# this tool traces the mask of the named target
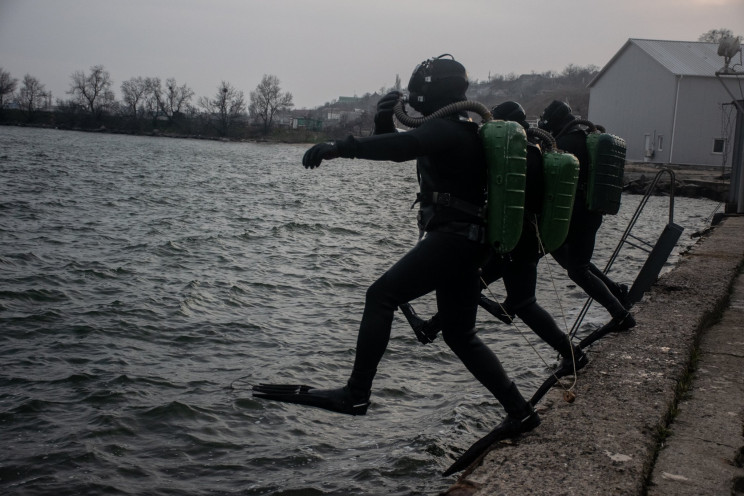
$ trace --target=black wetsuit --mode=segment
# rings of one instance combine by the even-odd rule
[[[434,203],[432,193],[446,193],[470,205],[483,206],[485,202],[486,168],[483,148],[478,137],[476,124],[454,116],[431,120],[412,130],[400,133],[393,132],[360,138],[350,137],[338,143],[341,157],[401,162],[416,159],[420,190],[419,227],[426,233],[415,246],[368,288],[359,331],[354,368],[348,385],[354,389],[369,390],[378,365],[388,345],[394,313],[399,305],[435,291],[444,340],[474,376],[498,399],[508,413],[523,407],[524,399],[515,397],[514,387],[494,353],[476,336],[475,325],[480,288],[478,271],[487,254],[486,246],[471,235],[482,230],[483,219],[473,213]]]
[[[527,157],[527,186],[525,192],[525,215],[521,236],[515,248],[507,255],[494,254],[482,269],[483,282],[487,286],[502,277],[507,294],[503,307],[509,315],[516,315],[544,341],[559,352],[564,357],[571,357],[570,342],[549,313],[537,303],[536,296],[537,266],[542,254],[537,231],[537,220],[542,210],[543,182],[542,157],[539,148],[529,143]]]
[[[628,313],[616,296],[622,294],[619,285],[610,279],[591,263],[595,242],[596,234],[602,223],[603,217],[601,213],[589,211],[586,199],[589,159],[586,143],[586,132],[577,126],[556,137],[557,147],[576,156],[580,164],[579,182],[567,239],[561,247],[551,253],[553,257],[567,272],[569,277],[577,284],[592,298],[608,310],[613,318],[621,318]],[[569,122],[575,118],[569,116]]]

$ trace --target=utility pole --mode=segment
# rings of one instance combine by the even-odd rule
[[[726,213],[744,213],[744,100],[738,100],[726,84],[725,78],[734,78],[739,82],[744,73],[731,67],[731,60],[738,54],[741,61],[741,37],[724,37],[719,41],[718,54],[724,57],[724,67],[715,73],[716,77],[732,99],[737,111],[732,158],[732,169],[728,200],[726,207]],[[734,66],[743,67],[740,63]]]

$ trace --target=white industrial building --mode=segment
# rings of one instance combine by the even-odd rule
[[[623,137],[627,144],[627,160],[632,161],[644,161],[659,164],[683,164],[714,166],[731,166],[735,136],[737,113],[734,101],[744,101],[744,70],[741,66],[741,52],[731,61],[733,74],[716,76],[724,67],[724,57],[718,54],[719,45],[715,43],[629,39],[589,84],[590,96],[588,120],[603,125],[610,133]]]

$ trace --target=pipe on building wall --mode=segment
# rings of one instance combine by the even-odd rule
[[[675,100],[671,133],[670,148],[668,163],[671,164],[673,163],[673,155],[675,142],[676,128],[677,115],[678,109],[678,105],[680,90],[680,86],[683,76],[684,75],[677,75],[677,82],[675,92]]]

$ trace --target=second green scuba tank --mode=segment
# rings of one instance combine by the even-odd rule
[[[568,234],[579,175],[579,160],[572,154],[546,150],[543,154],[543,204],[538,228],[543,249],[546,254],[552,252],[563,244]]]
[[[624,140],[616,136],[606,133],[594,132],[587,135],[587,146],[590,162],[587,184],[587,208],[592,211],[608,214],[616,214],[619,210],[623,185],[623,179],[626,151],[626,144]]]
[[[527,139],[523,126],[513,121],[490,120],[481,126],[479,132],[484,148],[488,173],[487,229],[486,239],[489,245],[498,253],[507,253],[515,247],[521,235],[524,213],[526,174]]]

